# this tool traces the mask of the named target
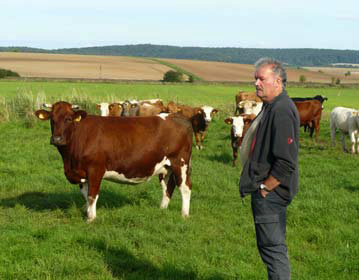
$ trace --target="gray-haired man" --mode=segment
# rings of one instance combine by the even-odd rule
[[[258,250],[264,263],[267,265],[268,279],[290,279],[290,267],[287,247],[285,242],[286,236],[286,211],[288,206],[298,190],[298,157],[299,135],[299,117],[296,107],[286,93],[286,72],[280,62],[269,58],[262,58],[256,64],[255,79],[256,93],[264,102],[263,108],[258,117],[256,129],[243,141],[247,143],[248,158],[244,164],[240,180],[240,192],[242,197],[251,193],[252,203],[251,202],[256,232]]]

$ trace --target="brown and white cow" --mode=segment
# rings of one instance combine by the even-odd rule
[[[232,125],[231,126],[231,144],[233,152],[233,166],[236,166],[236,162],[238,157],[238,148],[240,148],[242,144],[242,141],[246,133],[252,122],[256,117],[256,115],[254,114],[243,114],[239,116],[229,117],[224,120],[226,124]]]
[[[300,125],[303,126],[308,125],[310,130],[310,136],[312,139],[313,135],[313,131],[315,130],[315,141],[318,142],[318,139],[320,127],[320,123],[322,111],[322,104],[320,101],[316,100],[307,100],[309,101],[294,102],[294,103],[297,108],[300,118]]]
[[[167,107],[164,105],[161,99],[153,99],[151,100],[144,100],[139,102],[139,116],[153,116],[162,113],[167,113],[168,111]]]
[[[35,111],[35,115],[41,120],[50,120],[52,134],[49,142],[56,146],[63,159],[65,176],[71,184],[79,184],[82,193],[86,200],[88,222],[96,218],[96,203],[98,199],[100,186],[102,179],[129,184],[136,184],[148,181],[153,176],[158,175],[163,191],[163,196],[160,208],[167,208],[176,185],[178,186],[182,196],[182,215],[185,217],[189,215],[190,200],[192,185],[190,177],[190,166],[192,150],[192,131],[191,124],[181,116],[164,114],[160,116],[146,117],[129,117],[125,118],[92,116],[81,110],[75,111],[76,106],[66,102],[61,101],[49,106],[52,111],[42,110]]]
[[[237,115],[244,113],[243,107],[240,106],[241,102],[244,101],[255,101],[259,103],[262,103],[262,101],[256,94],[256,92],[250,92],[240,91],[235,97],[236,110],[235,110],[234,114]]]
[[[194,107],[187,105],[176,104],[171,100],[167,105],[169,113],[179,113],[186,117],[187,119],[191,121],[195,137],[196,145],[196,149],[203,149],[204,140],[206,135],[209,123],[212,121],[213,116],[217,114],[219,110],[210,106]]]

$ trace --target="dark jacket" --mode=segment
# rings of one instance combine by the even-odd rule
[[[263,115],[258,125],[255,138],[252,143],[249,157],[243,168],[239,183],[240,191],[242,197],[253,192],[258,190],[261,183],[270,175],[280,181],[280,185],[274,191],[283,198],[290,201],[298,191],[298,158],[299,136],[300,119],[296,107],[285,91],[280,94],[270,103],[264,104]]]

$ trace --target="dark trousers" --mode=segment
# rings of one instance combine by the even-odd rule
[[[268,275],[268,279],[273,280],[290,279],[290,266],[287,247],[285,243],[286,237],[286,210],[290,202],[283,199],[277,194],[274,192],[269,192],[265,199],[261,196],[259,191],[252,193],[251,203],[255,226],[257,242],[257,246],[262,259],[267,267]]]

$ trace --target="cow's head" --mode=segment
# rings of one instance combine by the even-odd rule
[[[51,108],[51,111],[43,110],[36,110],[35,115],[41,120],[50,120],[52,135],[50,139],[50,143],[56,146],[66,146],[71,139],[73,130],[75,125],[82,120],[88,116],[86,112],[81,110],[75,111],[74,110],[80,107],[77,105],[72,105],[66,102],[61,101],[52,105],[50,104],[44,104],[43,106],[47,108]]]
[[[257,102],[252,100],[243,100],[245,101],[241,101],[238,105],[239,108],[243,109],[243,113],[245,114],[249,114],[253,113],[254,108],[257,106]]]
[[[321,95],[317,95],[312,98],[319,101],[322,103],[327,100],[328,100],[328,98]]]
[[[204,106],[200,108],[202,109],[204,113],[204,117],[206,122],[207,123],[211,122],[213,116],[218,113],[218,110],[213,108],[213,107],[208,106]]]
[[[177,105],[175,102],[171,101],[169,101],[167,105],[167,109],[168,113],[177,113],[181,111],[181,110]]]
[[[233,126],[232,127],[233,133],[235,137],[242,137],[243,130],[244,124],[243,117],[241,116],[236,116],[227,118],[223,121],[228,124]]]
[[[122,115],[126,117],[130,116],[134,116],[138,115],[139,107],[139,102],[136,100],[127,100],[122,103],[123,111]]]
[[[244,134],[248,128],[249,126],[256,116],[257,115],[251,114],[243,114],[239,116],[230,117],[225,119],[225,123],[232,125],[233,133],[235,137],[239,137],[240,138],[244,136]]]
[[[109,106],[109,116],[118,116],[118,117],[122,116],[123,110],[122,103],[121,103],[115,102],[117,103],[111,103]]]
[[[103,116],[109,116],[109,103],[105,102],[101,102],[103,103],[96,104],[96,108],[101,111],[100,115]]]

